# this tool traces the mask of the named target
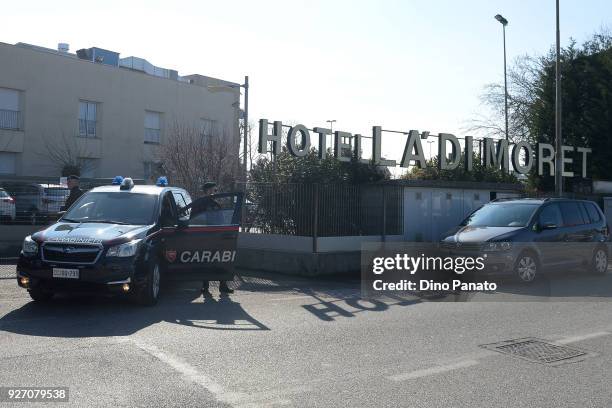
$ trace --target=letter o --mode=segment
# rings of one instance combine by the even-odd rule
[[[512,164],[514,168],[518,173],[523,174],[527,174],[531,169],[533,165],[533,154],[531,146],[525,141],[521,141],[514,145],[512,153]],[[525,166],[521,165],[520,160],[521,149],[525,149]]]
[[[296,125],[291,127],[288,134],[288,148],[290,153],[294,156],[299,157],[303,157],[307,154],[310,149],[311,142],[310,141],[310,135],[308,130],[305,126],[301,125]],[[303,142],[301,147],[298,146],[297,141],[297,136],[299,132],[302,137]]]

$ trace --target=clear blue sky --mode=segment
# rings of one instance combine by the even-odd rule
[[[301,122],[308,126],[325,125],[326,119],[337,119],[336,129],[369,134],[372,124],[391,129],[414,129],[461,134],[467,120],[480,109],[478,96],[486,83],[503,80],[502,26],[492,17],[499,12],[508,19],[507,42],[509,61],[523,53],[545,53],[555,39],[555,0],[525,0],[333,1],[265,1],[147,1],[114,1],[29,1],[13,2],[3,8],[0,41],[10,43],[22,41],[52,47],[59,42],[69,42],[73,51],[82,47],[97,46],[121,52],[122,57],[133,55],[142,57],[157,65],[178,70],[180,74],[199,73],[238,82],[247,74],[251,77],[251,118]],[[561,0],[562,44],[572,37],[581,42],[600,27],[612,25],[612,0]],[[400,146],[384,140],[383,149],[388,152]]]

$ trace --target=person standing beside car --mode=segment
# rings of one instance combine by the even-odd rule
[[[204,197],[209,199],[199,201],[202,203],[200,205],[192,207],[191,212],[193,216],[205,211],[218,210],[222,207],[212,198],[207,197],[216,193],[216,182],[207,182],[203,184],[202,190],[204,193]],[[234,292],[227,284],[227,282],[223,280],[219,282],[219,289],[220,293],[229,294]],[[209,286],[209,281],[205,280],[207,281],[203,281],[202,289],[201,290],[204,296],[210,295]]]
[[[80,182],[80,178],[75,175],[71,175],[67,177],[67,186],[70,190],[69,196],[67,198],[65,204],[61,207],[61,211],[67,211],[80,197],[83,193],[79,186]]]

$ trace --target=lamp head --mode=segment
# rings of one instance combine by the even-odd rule
[[[503,17],[502,15],[498,14],[493,17],[503,25],[506,26],[508,24],[508,20]]]

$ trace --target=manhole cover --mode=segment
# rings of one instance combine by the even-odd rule
[[[480,347],[539,363],[548,364],[563,363],[576,358],[587,356],[589,353],[585,351],[571,347],[558,345],[542,340],[534,338],[522,338],[483,345]]]

